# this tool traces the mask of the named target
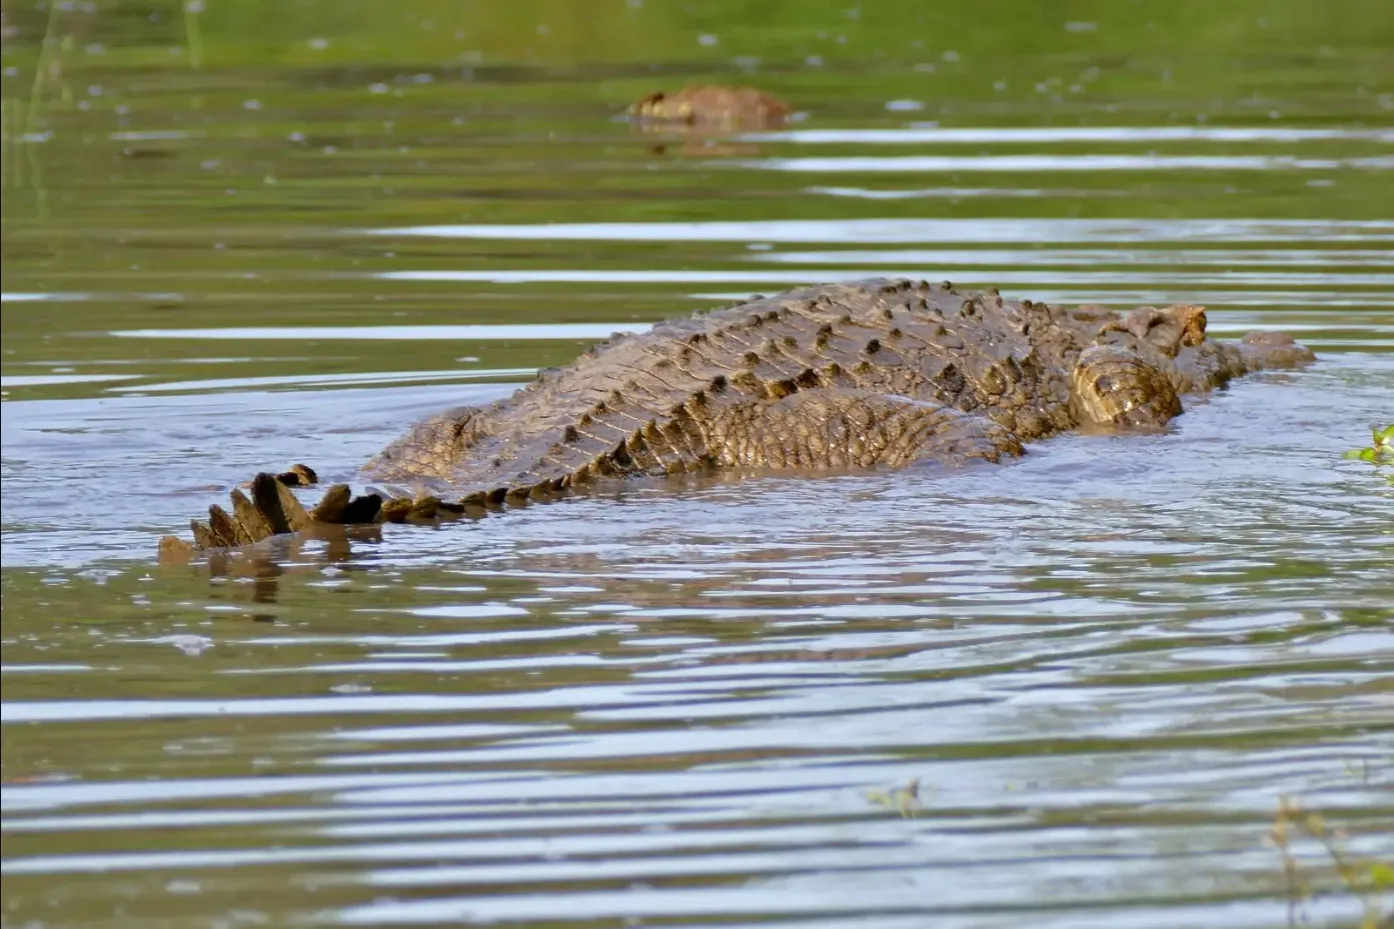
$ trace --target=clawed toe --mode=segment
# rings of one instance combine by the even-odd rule
[[[309,466],[302,463],[298,463],[293,465],[286,471],[275,476],[280,483],[290,487],[300,487],[318,484],[318,478],[316,472]]]
[[[230,492],[231,513],[219,505],[210,505],[208,522],[191,521],[195,552],[238,548],[254,544],[272,536],[310,529],[315,520],[304,508],[285,482],[286,474],[298,480],[304,477],[303,471],[293,470],[281,475],[260,472],[250,483],[250,497],[239,487]],[[177,556],[185,554],[172,537],[161,541],[161,553]],[[330,496],[339,488],[332,488]]]
[[[429,523],[471,513],[466,505],[446,503],[434,496],[387,498],[377,492],[354,496],[348,484],[332,484],[312,510],[307,511],[290,488],[317,484],[317,474],[306,465],[296,465],[281,474],[259,473],[250,483],[230,491],[231,512],[219,505],[210,505],[208,521],[193,520],[191,525],[194,541],[192,545],[170,535],[160,541],[160,559],[165,562],[185,562],[204,552],[238,549],[255,544],[273,536],[311,531],[318,525],[356,525],[389,522]]]

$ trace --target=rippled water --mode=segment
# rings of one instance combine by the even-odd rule
[[[1265,837],[1284,794],[1344,828],[1354,858],[1394,858],[1394,497],[1370,465],[1340,458],[1394,411],[1394,16],[1373,7],[1354,20],[1241,1],[1185,24],[1096,3],[1070,23],[1022,3],[1017,26],[972,27],[971,11],[789,11],[774,23],[732,2],[699,11],[596,4],[592,22],[546,2],[516,14],[403,1],[388,21],[354,5],[269,9],[247,0],[241,20],[219,3],[5,8],[3,298],[3,911],[4,927],[467,923],[543,926],[1277,926],[1291,918],[1282,860]],[[255,471],[301,459],[340,479],[419,416],[496,397],[614,331],[802,282],[904,273],[1058,303],[1204,302],[1216,335],[1282,327],[1315,348],[1314,368],[1251,378],[1190,406],[1169,432],[1145,437],[1061,436],[1000,469],[626,484],[439,530],[387,526],[380,538],[284,550],[255,577],[156,567],[155,543]],[[720,139],[663,138],[611,119],[630,100],[658,87],[737,77],[789,96],[803,115],[791,128]],[[1349,892],[1316,842],[1292,848],[1316,895],[1303,908],[1315,925],[1354,925],[1394,900]]]

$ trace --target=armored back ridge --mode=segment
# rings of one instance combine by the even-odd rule
[[[493,405],[450,410],[419,424],[367,464],[365,477],[413,486],[415,495],[351,497],[344,485],[331,488],[314,512],[306,515],[285,485],[300,481],[259,476],[251,500],[235,492],[233,515],[213,507],[208,525],[195,523],[195,549],[230,547],[323,523],[434,519],[548,496],[599,478],[672,475],[707,469],[828,471],[934,461],[945,466],[1022,454],[1022,443],[1087,423],[1122,428],[1159,427],[1181,411],[1180,395],[1214,388],[1249,370],[1311,361],[1311,353],[1279,333],[1254,334],[1241,345],[1206,340],[1201,307],[1142,308],[1124,317],[1099,307],[1062,308],[1005,300],[995,291],[962,293],[949,284],[878,279],[815,286],[659,324],[645,334],[618,335]],[[190,546],[168,537],[161,550],[181,558]]]

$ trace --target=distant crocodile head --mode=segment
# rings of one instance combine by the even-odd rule
[[[920,281],[875,279],[810,287],[665,322],[640,335],[618,335],[492,405],[449,410],[417,425],[368,463],[364,477],[411,487],[409,492],[352,496],[345,484],[331,488],[312,513],[306,513],[285,485],[303,480],[259,475],[250,498],[235,490],[232,514],[213,506],[208,524],[194,523],[195,546],[168,537],[161,550],[176,558],[197,550],[241,546],[281,532],[308,530],[318,522],[428,521],[538,500],[599,479],[672,475],[704,470],[818,472],[931,463],[948,466],[1020,455],[1025,443],[1080,426],[1123,430],[1158,429],[1182,412],[1182,396],[1210,390],[1253,370],[1301,365],[1314,359],[1312,353],[1281,333],[1253,333],[1237,344],[1207,338],[1205,310],[1197,306],[1142,307],[1123,316],[1095,305],[1069,309]]]
[[[755,88],[714,85],[692,85],[673,93],[657,92],[644,97],[629,108],[631,116],[643,122],[652,124],[688,126],[696,128],[768,128],[780,126],[790,117],[791,109],[785,101]]]

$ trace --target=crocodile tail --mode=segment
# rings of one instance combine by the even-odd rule
[[[452,409],[417,424],[407,433],[390,444],[364,467],[364,472],[382,480],[408,480],[415,477],[435,477],[448,478],[465,456],[465,452],[489,434],[490,418],[484,409],[477,407],[461,407]]]

